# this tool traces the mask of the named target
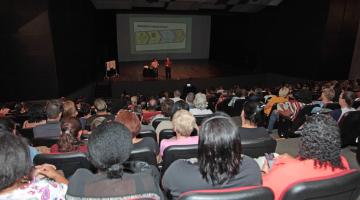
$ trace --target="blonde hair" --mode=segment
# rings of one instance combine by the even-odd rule
[[[279,97],[287,97],[289,95],[290,91],[291,90],[287,87],[282,87],[279,91]]]
[[[201,110],[206,109],[208,105],[207,98],[206,100],[206,95],[202,93],[200,93],[200,92],[196,94],[193,103],[196,109],[197,108]]]
[[[327,99],[331,101],[332,100],[333,100],[335,96],[335,92],[334,89],[330,88],[324,88],[322,91],[323,96],[327,98]]]
[[[137,96],[132,96],[130,100],[132,102],[130,103],[137,104],[138,99]]]
[[[196,119],[195,118],[189,111],[183,110],[179,110],[173,115],[172,122],[174,129],[175,132],[183,136],[190,136],[194,129],[197,129]]]

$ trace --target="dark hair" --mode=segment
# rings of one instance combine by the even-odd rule
[[[199,148],[198,153],[199,169],[202,176],[208,183],[211,179],[212,185],[221,184],[227,181],[237,174],[239,173],[239,168],[242,158],[241,154],[242,152],[242,148],[240,134],[237,133],[237,128],[231,118],[223,115],[210,117],[202,123],[199,136]]]
[[[161,108],[162,114],[166,117],[170,117],[172,113],[172,110],[174,103],[173,101],[169,99],[165,99],[161,104]]]
[[[171,119],[173,115],[179,110],[185,110],[189,111],[189,106],[185,101],[181,100],[180,100],[176,102],[175,102],[171,110]]]
[[[59,152],[67,152],[76,151],[79,145],[81,144],[77,137],[79,132],[81,129],[81,124],[78,118],[64,118],[61,123],[61,134],[58,142],[58,146]]]
[[[30,123],[34,123],[39,122],[45,119],[44,107],[42,105],[38,104],[33,104],[35,105],[30,106],[28,113],[29,117],[28,122]]]
[[[62,108],[61,103],[55,100],[52,100],[48,102],[46,106],[46,112],[47,116],[49,119],[53,119],[57,118],[62,111]]]
[[[353,103],[356,98],[356,96],[354,92],[350,91],[344,91],[342,95],[342,97],[345,101],[348,106],[351,107],[352,107]]]
[[[28,147],[19,137],[12,134],[6,131],[1,130],[0,133],[0,190],[7,188],[13,184],[18,180],[23,177],[28,175],[30,171],[31,167],[31,162]]]
[[[0,117],[0,131],[4,131],[13,132],[13,131],[15,128],[15,123],[11,118],[7,117]]]
[[[120,123],[114,122],[108,122],[100,125],[93,131],[89,138],[88,145],[89,155],[91,163],[98,169],[107,173],[108,178],[121,178],[123,174],[123,168],[122,164],[129,158],[133,146],[131,138],[131,133],[125,126]]]
[[[82,102],[81,104],[80,102],[79,117],[82,117],[87,115],[91,113],[91,108],[90,104]]]
[[[255,124],[259,124],[262,120],[262,117],[261,110],[259,102],[255,101],[247,101],[249,102],[245,102],[243,107],[244,113],[244,118]]]
[[[344,169],[343,165],[340,158],[341,150],[340,131],[336,121],[332,117],[328,115],[319,114],[319,115],[310,116],[304,124],[303,129],[299,133],[303,136],[300,138],[299,157],[302,160],[311,159],[315,160],[314,165],[321,167],[327,167],[329,164],[333,169],[336,168]]]

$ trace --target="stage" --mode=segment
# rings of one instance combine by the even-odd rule
[[[221,77],[233,75],[229,71],[231,67],[206,60],[172,60],[173,63],[171,67],[171,71],[172,79],[175,80],[193,79],[206,78]],[[137,81],[152,80],[155,78],[143,77],[143,66],[151,64],[148,62],[119,62],[118,66],[119,76],[110,78],[113,81]],[[156,80],[166,80],[165,73],[164,60],[159,60],[160,65],[158,69],[158,76]],[[225,69],[230,68],[227,70]]]
[[[176,88],[182,90],[185,85],[189,83],[196,87],[197,91],[202,91],[207,88],[212,88],[220,86],[227,88],[237,85],[244,88],[256,87],[275,86],[279,85],[285,82],[294,82],[303,81],[303,80],[291,77],[268,73],[256,73],[256,70],[251,69],[249,66],[231,66],[224,64],[215,63],[207,60],[174,60],[172,67],[172,80],[165,80],[165,69],[162,62],[160,62],[159,73],[158,78],[143,78],[143,66],[150,64],[146,62],[133,62],[119,63],[119,75],[110,78],[97,81],[95,85],[95,97],[120,97],[121,93],[125,92],[129,94],[135,94],[140,93],[149,96],[154,96],[158,94],[162,91],[174,91]],[[84,89],[84,92],[90,88]]]

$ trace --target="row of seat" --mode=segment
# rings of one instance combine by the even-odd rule
[[[360,194],[360,172],[356,170],[345,172],[331,176],[304,180],[292,184],[280,195],[280,199],[285,200],[340,200],[357,200]],[[252,187],[246,187],[223,189],[199,190],[186,192],[180,195],[179,200],[209,200],[211,199],[222,200],[274,200],[274,195],[271,189],[266,187],[258,187],[254,186]]]

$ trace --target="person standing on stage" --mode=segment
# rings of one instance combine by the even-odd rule
[[[166,79],[171,79],[171,67],[172,63],[169,57],[166,57],[165,64],[164,62],[165,68]]]
[[[158,75],[158,71],[159,63],[156,58],[154,58],[151,63],[151,67],[154,71],[155,76],[157,79]]]

